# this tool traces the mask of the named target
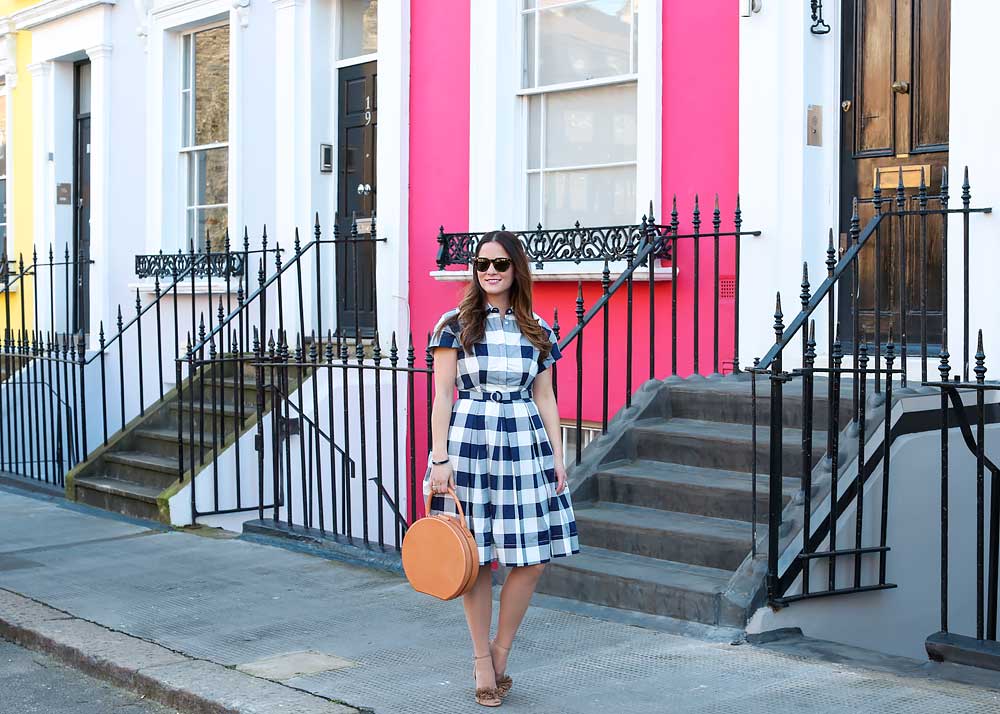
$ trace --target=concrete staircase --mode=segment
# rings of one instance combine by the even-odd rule
[[[750,379],[744,375],[714,379],[698,377],[645,384],[632,407],[621,412],[609,426],[609,433],[590,445],[581,464],[570,472],[582,553],[552,562],[540,581],[539,592],[590,603],[713,625],[742,627],[751,612],[763,565],[750,559],[752,507],[751,457],[753,452]],[[784,403],[787,430],[784,435],[784,504],[788,503],[800,488],[802,403],[801,392],[788,385]],[[758,467],[757,518],[760,523],[767,519],[769,416],[766,379],[758,380]],[[813,446],[814,465],[826,451],[827,404],[825,383],[816,383]]]
[[[223,367],[209,367],[183,384],[183,405],[178,401],[175,389],[148,410],[145,416],[135,419],[67,476],[67,496],[79,502],[131,516],[170,523],[169,498],[192,477],[190,466],[190,448],[195,447],[195,474],[211,464],[214,444],[220,453],[239,437],[256,426],[257,389],[253,368],[245,367],[242,380],[233,362],[225,362]],[[178,460],[178,423],[183,410],[184,475],[181,481]],[[192,415],[194,419],[194,439],[189,435]],[[194,410],[190,409],[192,390],[194,395]],[[243,392],[242,409],[238,396]],[[200,402],[204,395],[204,409]]]

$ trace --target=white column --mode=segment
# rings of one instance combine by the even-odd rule
[[[309,84],[308,11],[307,0],[274,0],[275,54],[275,132],[276,222],[272,236],[286,248],[291,247],[296,225],[306,233],[310,229],[308,200],[309,196],[309,157],[308,148],[310,107],[308,90]]]
[[[101,320],[105,321],[105,331],[112,325],[108,294],[107,283],[111,278],[108,262],[113,249],[111,228],[109,187],[110,181],[110,113],[111,101],[110,65],[111,45],[102,44],[88,48],[86,52],[91,62],[91,141],[90,160],[91,182],[90,257],[93,262],[90,274],[90,319],[92,344],[96,344],[98,328]]]
[[[657,217],[662,218],[666,211],[661,205],[662,123],[662,0],[640,3],[638,13],[638,46],[637,69],[639,77],[637,88],[637,169],[636,192],[637,208],[636,219],[649,212],[649,201],[654,201]]]
[[[511,148],[521,146],[519,113],[520,101],[516,93],[519,87],[520,61],[517,56],[519,15],[512,3],[472,2],[470,14],[470,32],[473,54],[470,68],[470,164],[469,211],[469,231],[495,230],[502,224],[517,229],[525,222],[518,198],[525,182],[521,174],[520,151]]]
[[[234,1],[234,9],[230,12],[229,89],[228,144],[228,225],[230,237],[234,249],[241,244],[244,224],[244,209],[243,172],[245,144],[243,140],[244,124],[247,118],[243,108],[244,87],[245,39],[247,7]]]
[[[401,336],[408,328],[408,254],[409,108],[410,9],[409,0],[399,0],[399,3],[381,3],[378,12],[378,45],[379,49],[377,102],[380,112],[378,127],[378,150],[376,172],[376,182],[379,197],[377,223],[377,233],[387,241],[376,246],[376,290],[377,324],[384,343],[394,329]]]
[[[37,245],[50,243],[53,237],[53,218],[51,208],[54,204],[54,199],[49,155],[51,150],[51,96],[52,62],[39,62],[27,66],[32,78],[32,109],[33,221],[34,243]],[[25,256],[25,264],[30,263],[30,254]],[[15,261],[20,256],[12,256]]]

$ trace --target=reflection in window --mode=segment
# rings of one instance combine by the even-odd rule
[[[527,222],[555,228],[571,225],[577,220],[589,226],[633,223],[636,206],[636,136],[637,0],[522,0],[522,88],[526,91],[527,135]]]
[[[228,218],[228,133],[229,103],[229,27],[221,26],[184,35],[183,47],[182,120],[182,152],[187,164],[186,227],[188,242],[193,240],[197,250],[204,250],[206,243],[211,251],[223,251]]]
[[[340,42],[339,59],[345,59],[377,52],[377,0],[341,0],[340,35]]]

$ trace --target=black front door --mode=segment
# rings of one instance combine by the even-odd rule
[[[89,282],[91,193],[90,170],[91,120],[90,116],[91,90],[91,66],[88,60],[75,64],[74,97],[74,232],[73,239],[74,285],[72,329],[75,334],[87,334],[89,330]]]
[[[338,198],[339,234],[344,242],[337,244],[337,301],[339,334],[347,336],[370,336],[376,328],[375,279],[375,245],[370,226],[376,207],[376,134],[377,118],[376,95],[376,61],[340,69],[339,76]],[[355,220],[359,226],[355,240],[351,231]]]

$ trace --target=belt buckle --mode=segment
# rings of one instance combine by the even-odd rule
[[[495,402],[502,402],[503,398],[503,393],[498,390],[494,390],[490,395],[490,399]]]

